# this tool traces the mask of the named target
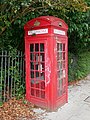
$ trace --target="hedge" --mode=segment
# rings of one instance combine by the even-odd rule
[[[75,55],[71,53],[69,53],[69,82],[76,80],[79,80],[87,76],[90,72],[90,51],[87,51],[87,52],[79,54],[80,55]]]

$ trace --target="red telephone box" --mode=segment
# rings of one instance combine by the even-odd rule
[[[24,27],[25,31],[25,50],[26,70],[26,99],[38,106],[46,108],[53,111],[54,110],[66,103],[68,100],[68,55],[68,40],[67,33],[68,27],[66,23],[63,20],[56,17],[50,16],[42,16],[31,20],[26,23]]]

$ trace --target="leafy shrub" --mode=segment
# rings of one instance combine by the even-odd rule
[[[68,61],[69,65],[68,69],[69,67],[68,72],[69,82],[75,80],[76,78],[76,73],[78,64],[77,63],[78,59],[77,61],[78,58],[74,55],[75,54],[69,53],[69,63]]]
[[[88,51],[89,52],[82,53],[76,56],[76,55],[69,53],[69,76],[68,74],[69,78],[69,82],[73,81],[79,79],[77,80],[81,79],[86,76],[90,73],[90,52]]]
[[[83,53],[78,56],[79,58],[78,63],[78,67],[76,75],[77,79],[80,79],[84,77],[88,74],[90,73],[90,52],[86,52],[84,53]]]

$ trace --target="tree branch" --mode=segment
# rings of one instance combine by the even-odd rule
[[[47,8],[48,6],[49,5],[45,6],[36,8],[30,7],[32,5],[29,6],[22,11],[22,13],[20,13],[14,18],[10,21],[11,24],[17,19],[24,15],[24,16],[28,13],[32,11],[38,10],[43,8]],[[0,35],[2,35],[7,28],[9,26],[5,26],[2,28],[2,32],[1,30]]]

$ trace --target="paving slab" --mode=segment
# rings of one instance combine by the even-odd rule
[[[42,114],[41,117],[40,115],[41,119],[46,120],[90,120],[90,75],[88,75],[85,79],[78,82],[78,84],[74,85],[70,85],[68,88],[69,95],[68,99],[68,103],[67,103],[63,106],[59,108],[56,112],[46,112],[41,109]],[[38,109],[38,114],[40,111],[40,109]]]

